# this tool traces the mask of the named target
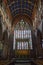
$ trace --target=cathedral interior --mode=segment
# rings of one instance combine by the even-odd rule
[[[25,64],[30,65],[43,65],[43,0],[0,0],[0,65],[27,65]]]

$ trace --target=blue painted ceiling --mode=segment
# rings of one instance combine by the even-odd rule
[[[26,14],[30,16],[31,18],[33,10],[35,2],[35,0],[7,0],[8,4],[8,5],[13,16],[17,15],[18,14]]]

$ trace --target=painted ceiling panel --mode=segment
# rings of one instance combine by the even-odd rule
[[[32,14],[36,0],[6,0],[7,2],[7,4],[10,10],[13,17],[14,17],[18,14],[25,14],[29,15],[30,18],[32,15]]]
[[[19,13],[19,14],[23,14],[23,13],[28,14],[30,16],[32,15],[32,12],[34,7],[34,2],[35,0],[30,0],[32,2],[32,4],[28,2],[29,0],[14,0],[12,1],[12,0],[8,0],[8,4],[11,11],[11,12],[13,16],[17,15]],[[11,2],[13,2],[12,4]],[[10,3],[11,3],[11,4]]]

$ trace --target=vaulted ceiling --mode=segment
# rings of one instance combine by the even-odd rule
[[[12,0],[14,1],[10,0],[12,1],[8,0],[8,4],[9,8],[10,9],[13,16],[14,16],[18,14],[22,14],[20,15],[25,14],[27,14],[31,17],[34,6],[35,1],[34,0],[28,1],[30,0]]]
[[[30,19],[34,18],[35,11],[36,9],[35,10],[36,6],[37,0],[3,0],[6,6],[7,9],[8,7],[7,11],[9,16],[10,13],[11,16],[9,17],[13,17],[13,19],[16,15],[20,14],[21,15],[28,15]],[[9,13],[9,11],[10,11],[10,12]]]

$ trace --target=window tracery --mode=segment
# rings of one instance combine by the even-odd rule
[[[15,48],[20,50],[23,49],[21,50],[26,49],[32,49],[32,41],[31,30],[28,23],[26,21],[25,23],[23,19],[18,23],[16,25],[14,31],[14,40],[13,49],[15,49]],[[18,40],[18,41],[17,42],[17,40]],[[28,40],[28,41],[27,42],[27,40]]]

